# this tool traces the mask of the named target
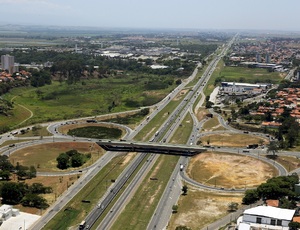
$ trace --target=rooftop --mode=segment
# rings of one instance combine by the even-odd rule
[[[295,210],[283,209],[270,206],[256,206],[258,207],[251,208],[247,210],[244,211],[244,215],[246,214],[251,215],[262,216],[267,217],[284,220],[292,220],[295,212]]]

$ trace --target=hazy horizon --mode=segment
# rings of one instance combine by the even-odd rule
[[[65,26],[106,28],[157,29],[191,29],[214,30],[263,30],[274,31],[300,31],[300,26],[298,23],[300,16],[297,12],[300,6],[300,1],[296,0],[290,0],[286,2],[275,0],[254,0],[250,1],[230,0],[226,1],[218,0],[205,1],[201,0],[189,0],[185,2],[177,0],[168,0],[162,1],[154,0],[150,1],[132,0],[122,1],[118,0],[104,1],[88,0],[84,2],[79,0],[64,0],[63,2],[58,0],[0,0],[1,7],[0,12],[2,17],[0,23],[5,24],[39,25],[46,26]]]

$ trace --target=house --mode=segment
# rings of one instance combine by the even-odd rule
[[[269,199],[265,201],[266,205],[269,206],[275,207],[279,207],[279,200],[275,200]]]
[[[244,211],[243,215],[238,221],[238,228],[239,230],[262,229],[268,229],[273,230],[280,229],[284,230],[284,229],[288,230],[289,229],[288,225],[293,219],[295,212],[295,210],[286,209],[278,208],[270,206],[256,206],[258,207],[251,208]]]
[[[0,207],[0,217],[2,220],[6,220],[13,216],[16,216],[20,214],[18,209],[13,209],[12,206],[8,205],[5,205],[5,204]]]

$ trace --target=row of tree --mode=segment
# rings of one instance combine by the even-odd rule
[[[47,203],[46,199],[39,195],[42,194],[51,193],[53,188],[44,186],[40,183],[33,183],[31,186],[25,183],[7,182],[6,182],[1,185],[1,191],[2,203],[15,205],[16,204],[21,204],[24,206],[34,207],[38,208],[45,209],[49,206]]]
[[[14,173],[17,175],[19,180],[30,179],[36,177],[36,168],[33,166],[29,166],[31,167],[20,165],[18,161],[16,165],[17,166],[13,166],[6,155],[1,155],[0,158],[0,179],[2,180],[6,180],[6,181],[10,180],[11,174]]]
[[[243,203],[246,204],[251,204],[261,199],[265,200],[270,199],[276,199],[280,200],[280,207],[285,208],[295,208],[296,203],[295,200],[297,199],[297,195],[295,192],[295,184],[299,184],[299,178],[297,174],[291,174],[293,175],[275,177],[268,180],[267,181],[267,182],[262,184],[255,189],[247,190],[243,199]]]

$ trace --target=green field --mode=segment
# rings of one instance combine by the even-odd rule
[[[215,87],[214,85],[216,79],[219,79],[219,82],[223,81],[232,82],[258,83],[271,83],[275,84],[280,82],[284,78],[285,74],[277,72],[268,72],[268,70],[264,69],[256,68],[240,67],[236,67],[224,66],[224,61],[220,60],[215,70],[209,80],[207,86],[206,86],[204,91],[205,95],[210,95]]]
[[[219,77],[220,77],[226,81],[232,82],[232,81],[236,82],[257,83],[279,83],[283,78],[286,74],[284,74],[277,72],[270,72],[269,73],[267,69],[256,68],[238,67],[233,67],[225,66],[219,73]]]
[[[33,117],[23,124],[24,125],[48,121],[69,119],[77,117],[83,117],[122,111],[130,110],[137,107],[153,105],[159,101],[177,85],[170,85],[166,88],[152,90],[148,90],[149,85],[159,82],[172,81],[177,79],[170,76],[155,76],[149,75],[139,76],[135,73],[124,77],[114,77],[98,79],[85,80],[79,83],[70,85],[65,83],[53,82],[52,85],[48,85],[38,88],[29,87],[27,88],[15,88],[9,93],[2,96],[8,100],[13,100],[15,104],[21,104],[33,112]],[[11,117],[0,116],[0,127],[3,126],[13,127],[30,116],[29,111],[16,106],[14,112],[15,115]]]

